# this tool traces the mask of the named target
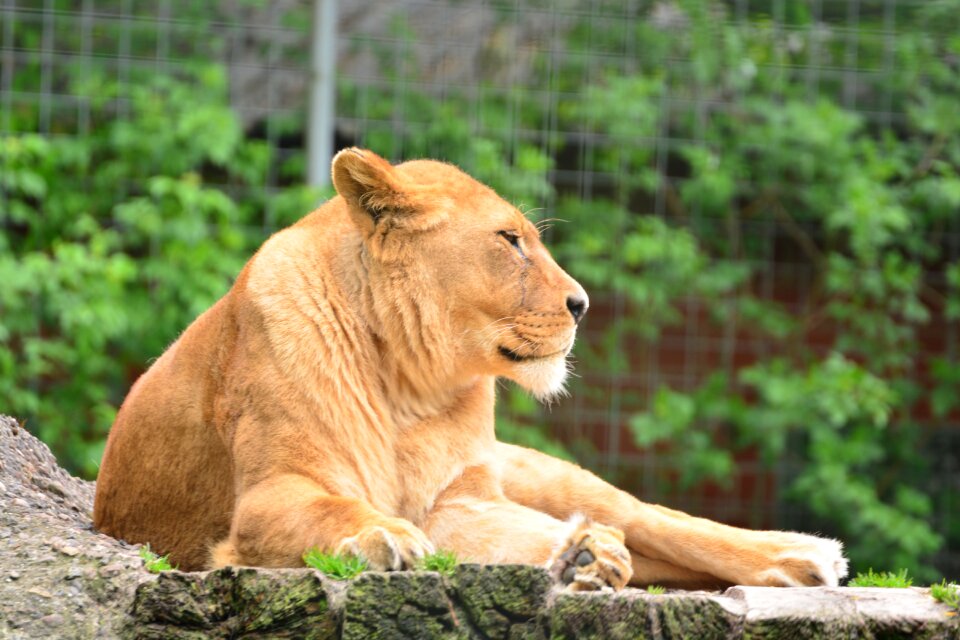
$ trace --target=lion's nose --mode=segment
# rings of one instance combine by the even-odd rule
[[[579,323],[580,321],[587,311],[588,305],[586,297],[581,295],[570,295],[566,301],[566,305],[574,319],[575,323]]]

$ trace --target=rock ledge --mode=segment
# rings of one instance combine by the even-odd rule
[[[960,616],[931,598],[926,589],[809,588],[803,589],[732,588],[723,593],[675,592],[656,596],[632,588],[616,594],[566,594],[555,590],[545,571],[532,567],[460,565],[451,577],[429,572],[367,573],[349,582],[335,582],[310,569],[274,570],[230,567],[212,572],[151,574],[144,569],[137,548],[94,532],[90,519],[94,485],[69,476],[56,463],[48,448],[10,419],[0,415],[0,638],[345,638],[462,638],[526,640],[554,638],[693,638],[701,640],[747,638],[960,638]]]

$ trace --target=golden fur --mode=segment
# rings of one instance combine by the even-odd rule
[[[586,293],[551,258],[532,223],[492,191],[449,164],[420,160],[394,166],[367,150],[349,149],[337,154],[331,171],[339,195],[291,227],[272,236],[244,268],[230,292],[196,320],[133,386],[111,430],[98,481],[94,516],[97,529],[130,542],[147,542],[185,570],[224,565],[298,566],[309,547],[363,554],[375,569],[402,569],[438,547],[477,562],[542,564],[575,590],[658,582],[678,586],[836,584],[847,568],[838,542],[794,533],[744,531],[640,502],[576,466],[524,448],[498,443],[494,434],[494,386],[497,375],[512,379],[543,399],[561,392],[578,319],[586,309]]]

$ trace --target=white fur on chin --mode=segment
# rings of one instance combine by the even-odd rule
[[[521,386],[528,390],[539,401],[547,404],[566,394],[565,382],[569,372],[568,364],[564,356],[560,355],[555,357],[516,364],[513,379]]]

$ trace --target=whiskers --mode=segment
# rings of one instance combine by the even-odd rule
[[[574,363],[567,358],[571,342],[564,341],[566,348],[557,349],[555,336],[542,341],[524,334],[527,324],[515,316],[508,316],[491,321],[475,332],[478,346],[486,353],[495,353],[507,349],[516,356],[508,377],[532,394],[538,401],[548,406],[569,394],[564,383],[572,372]],[[531,319],[542,327],[544,315],[538,315]]]
[[[502,319],[488,324],[481,332],[484,348],[491,351],[503,347],[507,348],[520,356],[533,357],[544,355],[546,344],[529,339],[523,334],[521,323],[511,322],[500,325],[496,324],[507,319]],[[503,343],[509,340],[509,346]]]
[[[569,222],[563,219],[557,218],[544,218],[534,223],[535,229],[536,227],[538,233],[542,234],[547,231],[553,227],[553,222]]]
[[[512,316],[505,316],[489,323],[476,332],[480,339],[480,346],[486,351],[491,351],[500,346],[499,343],[500,338],[515,331],[517,325]]]
[[[517,209],[525,217],[529,218],[535,213],[546,209],[543,207],[538,207],[526,208],[526,204],[521,203],[516,205]]]
[[[566,220],[554,217],[538,219],[534,221],[533,218],[535,213],[545,211],[544,207],[535,207],[526,209],[524,204],[522,203],[516,206],[523,216],[531,220],[537,230],[538,234],[542,234],[553,227],[552,222],[569,222]]]
[[[513,316],[500,318],[490,322],[476,332],[479,337],[479,344],[486,352],[506,347],[521,357],[547,357],[569,351],[572,346],[572,338],[566,347],[557,344],[561,337],[555,334],[555,329],[562,329],[567,323],[554,322],[551,314],[537,314],[531,317]]]
[[[519,347],[525,348],[529,348],[529,355],[540,355],[543,345],[538,343],[534,343],[527,339],[521,337],[521,342]]]

